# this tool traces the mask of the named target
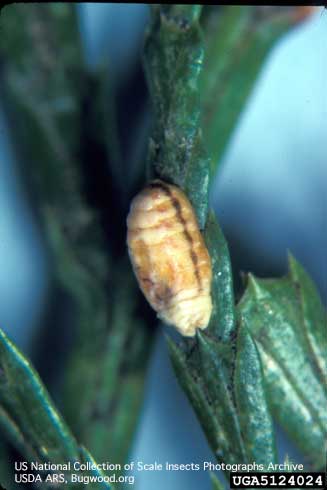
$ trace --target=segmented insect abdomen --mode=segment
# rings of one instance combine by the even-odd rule
[[[183,336],[194,336],[197,328],[206,328],[210,318],[212,307],[210,291],[212,275],[210,257],[198,226],[197,220],[190,202],[182,191],[178,187],[159,181],[154,181],[134,198],[127,221],[128,229],[128,235],[127,239],[130,256],[136,276],[142,290],[150,304],[155,309],[162,320],[176,327]]]

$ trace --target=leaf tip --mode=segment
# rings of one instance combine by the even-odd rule
[[[250,273],[248,274],[248,278],[247,285],[249,290],[254,296],[257,300],[260,300],[266,297],[267,293],[260,280],[256,277]]]

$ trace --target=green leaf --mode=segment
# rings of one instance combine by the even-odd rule
[[[212,490],[225,490],[225,488],[224,486],[216,476],[213,472],[210,472],[210,477],[212,485]]]
[[[318,317],[318,325],[311,322],[312,318],[307,315],[303,316],[304,311],[301,305],[301,296],[298,291],[307,287],[308,281],[303,271],[304,277],[297,276],[298,284],[294,283],[293,278],[294,272],[284,278],[278,279],[260,279],[249,276],[248,286],[238,307],[241,322],[246,324],[248,329],[256,343],[261,358],[270,406],[279,422],[302,451],[316,468],[322,467],[324,456],[324,441],[326,436],[327,416],[325,408],[326,404],[326,392],[322,383],[313,352],[308,343],[308,338],[304,324],[306,324],[313,337],[324,328]],[[317,297],[310,294],[305,297],[309,304],[316,303]]]
[[[46,184],[42,190],[50,201],[59,184],[66,192],[62,197],[62,206],[69,210],[75,196],[74,188],[68,185],[67,175],[75,174],[71,169],[67,172],[67,164],[76,150],[79,140],[80,119],[79,104],[84,88],[84,79],[82,75],[82,53],[79,41],[77,13],[75,5],[50,3],[41,5],[33,4],[17,4],[7,5],[2,12],[0,20],[3,43],[1,45],[0,54],[3,64],[4,94],[3,101],[9,105],[10,117],[19,110],[18,125],[19,145],[16,141],[16,131],[13,132],[14,142],[23,154],[22,141],[28,142],[34,165],[38,163],[38,173],[31,176],[35,183],[45,180]],[[34,123],[24,125],[27,115]],[[36,132],[38,127],[42,136],[38,139]],[[26,174],[30,179],[31,174],[25,170]],[[19,116],[23,116],[24,121],[20,121]]]
[[[208,210],[209,170],[209,161],[203,146],[200,125],[200,110],[198,84],[203,61],[204,52],[199,25],[201,6],[197,5],[159,5],[153,7],[151,24],[145,46],[145,66],[154,114],[154,126],[149,149],[149,164],[154,175],[179,186],[186,192],[197,214],[200,227],[203,230]]]
[[[101,481],[106,479],[107,475],[101,470],[96,469],[90,470],[89,474],[84,476],[90,476],[90,481],[87,485],[89,490],[115,490],[113,485],[106,482],[107,481]],[[96,465],[96,462],[92,456],[86,448],[82,446],[80,449],[80,453],[82,457],[82,463],[90,463],[90,465]],[[98,479],[94,482],[92,482],[92,477]]]
[[[285,281],[277,284],[278,291],[273,290],[274,281],[265,281],[266,291],[254,278],[237,310],[240,321],[240,335],[235,346],[236,331],[235,310],[230,261],[225,239],[212,214],[208,215],[208,187],[217,159],[221,157],[223,151],[265,56],[275,40],[296,20],[292,8],[283,9],[272,7],[219,7],[217,30],[214,22],[206,32],[206,68],[202,74],[203,44],[199,22],[201,7],[193,5],[153,6],[151,23],[145,46],[145,64],[154,114],[154,127],[149,147],[150,174],[178,185],[187,193],[196,211],[212,261],[213,273],[212,291],[213,311],[208,329],[192,340],[185,340],[182,348],[168,339],[170,355],[177,378],[189,398],[212,448],[218,460],[241,462],[261,461],[265,464],[276,460],[274,434],[270,411],[270,405],[281,422],[287,424],[288,417],[293,416],[287,428],[307,455],[320,462],[325,419],[321,412],[324,395],[320,380],[323,364],[318,342],[320,328],[307,334],[301,332],[299,310],[308,310],[308,285],[302,291],[301,307],[293,289]],[[210,172],[208,159],[203,147],[200,123],[204,125],[207,145],[214,161]],[[202,103],[199,98],[199,81],[201,85]],[[209,26],[211,14],[203,21]],[[301,425],[307,424],[301,435]],[[307,383],[312,383],[306,394]],[[234,386],[234,367],[236,372]]]
[[[218,460],[230,463],[239,463],[244,461],[246,457],[235,407],[233,399],[229,366],[226,368],[224,360],[227,356],[228,347],[210,339],[204,334],[197,332],[197,342],[187,354],[171,340],[167,339],[171,359],[177,377],[181,385],[191,402],[213,451]],[[218,355],[225,349],[223,359]],[[228,357],[232,357],[231,351]]]
[[[85,363],[85,356],[81,358],[79,348],[72,360],[75,364],[74,368],[69,370],[70,381],[66,384],[68,389],[67,408],[70,422],[76,429],[85,443],[100,460],[109,459],[113,462],[122,464],[126,459],[134,432],[142,402],[146,364],[150,354],[152,334],[145,320],[138,311],[140,296],[136,283],[131,274],[130,265],[125,261],[117,266],[114,279],[115,288],[107,301],[110,306],[109,328],[106,336],[102,337],[102,346],[98,346],[90,355]],[[80,386],[80,380],[85,378],[89,376],[89,391]],[[74,415],[78,407],[79,402],[83,409],[78,421],[74,420]],[[76,402],[72,403],[69,393],[69,388],[79,395]],[[110,423],[110,431],[107,430]]]
[[[301,7],[267,6],[206,6],[207,14],[203,20],[205,40],[205,56],[200,85],[202,104],[202,122],[205,140],[211,158],[213,174],[220,161],[233,130],[247,101],[259,73],[268,54],[275,43],[291,26],[303,19],[311,11],[301,13]]]
[[[213,278],[212,283],[212,291],[213,309],[208,329],[211,332],[218,338],[227,341],[235,334],[236,323],[235,322],[235,316],[233,282],[229,252],[225,238],[213,212],[209,212],[204,232],[204,238],[211,258]]]
[[[27,458],[31,461],[39,461],[39,457],[30,443],[24,436],[20,428],[9,413],[0,405],[0,426],[3,433],[6,433],[8,441],[10,441],[15,448],[22,454],[25,454]]]
[[[327,346],[326,323],[327,325],[326,313],[321,302],[316,288],[312,280],[295,258],[289,255],[289,266],[290,270],[289,275],[291,281],[295,289],[301,311],[302,326],[305,338],[307,342],[307,346],[311,352],[312,361],[325,388],[327,388]]]
[[[85,448],[80,449],[73,435],[58,412],[41,380],[29,361],[8,338],[0,328],[0,425],[3,431],[18,450],[30,461],[42,463],[47,462],[64,464],[68,462],[81,461],[81,455],[87,461],[95,463],[94,459]],[[107,484],[90,488],[115,489]],[[68,484],[67,488],[81,488],[82,485]],[[105,476],[101,471],[92,472],[90,473]],[[80,472],[81,476],[87,476],[87,472]]]
[[[58,463],[64,461],[78,459],[78,448],[73,436],[56,410],[37,373],[26,359],[0,329],[0,401],[1,405],[18,427],[24,439],[34,450],[39,458]]]
[[[83,61],[76,6],[67,4],[15,5],[5,7],[0,20],[4,42],[1,46],[1,58],[4,62],[4,95],[10,111],[14,148],[21,150],[22,167],[37,203],[52,261],[55,286],[66,294],[68,307],[58,313],[60,323],[69,325],[73,345],[66,359],[63,384],[64,415],[77,437],[83,441],[100,461],[109,457],[116,462],[122,462],[128,452],[142,399],[144,377],[154,332],[149,326],[154,319],[145,308],[137,288],[130,265],[126,265],[125,225],[127,192],[120,163],[113,95],[103,66],[92,74],[87,73]]]
[[[237,342],[237,350],[235,374],[235,392],[240,423],[246,449],[248,461],[254,461],[258,464],[262,464],[267,468],[270,463],[277,463],[274,428],[271,414],[269,409],[264,379],[259,355],[255,343],[249,333],[245,322],[241,322],[238,333]]]
[[[221,433],[221,428],[218,424],[211,406],[207,399],[203,386],[197,372],[192,367],[188,361],[185,352],[170,339],[167,336],[167,343],[172,364],[177,378],[183,389],[188,397],[199,420],[215,455],[221,455],[220,445],[217,442]]]
[[[239,463],[246,460],[246,454],[242,439],[238,417],[233,396],[232,380],[230,376],[230,372],[224,368],[223,360],[219,355],[220,351],[215,347],[218,343],[206,337],[205,333],[198,332],[197,337],[198,341],[199,361],[197,365],[200,380],[207,395],[208,403],[219,426],[220,430],[217,436],[216,445],[219,449],[219,455],[216,449],[216,455],[225,462],[232,463]],[[230,358],[234,357],[230,346],[229,345]],[[226,350],[229,348],[225,345]]]
[[[154,175],[179,185],[188,195],[196,211],[201,229],[205,228],[205,239],[212,259],[213,271],[213,283],[212,294],[214,306],[208,333],[220,340],[229,341],[235,331],[235,316],[230,263],[226,243],[213,215],[208,216],[209,161],[203,149],[200,121],[199,79],[203,57],[203,47],[199,25],[200,6],[179,5],[167,6],[160,5],[153,8],[152,20],[145,48],[145,64],[155,118],[152,138],[149,151],[149,161]],[[178,379],[189,398],[207,436],[209,442],[218,459],[243,460],[244,453],[234,405],[229,391],[230,387],[233,354],[229,345],[217,341],[212,345],[199,336],[198,343],[187,342],[184,350],[168,340],[171,359]],[[220,365],[217,360],[221,354],[223,361]],[[225,419],[229,421],[226,426]]]

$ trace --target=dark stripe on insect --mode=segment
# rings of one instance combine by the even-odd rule
[[[173,195],[171,191],[168,186],[163,183],[158,181],[155,181],[151,183],[150,182],[149,187],[154,188],[158,188],[162,190],[170,199],[172,204],[176,211],[176,215],[179,221],[183,226],[183,232],[186,239],[190,245],[190,256],[194,266],[194,271],[197,282],[200,290],[202,289],[201,283],[201,279],[198,268],[198,258],[196,254],[193,249],[193,240],[191,235],[187,229],[186,225],[186,221],[183,216],[181,206],[179,202]]]

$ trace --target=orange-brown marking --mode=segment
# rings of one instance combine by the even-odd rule
[[[206,328],[209,321],[212,307],[210,294],[211,278],[211,265],[210,258],[198,226],[195,214],[191,205],[184,193],[178,187],[159,181],[153,181],[133,200],[128,218],[128,235],[127,239],[130,257],[142,291],[161,319],[173,325],[184,335],[193,336],[197,328]]]
[[[182,214],[181,206],[178,200],[174,198],[168,186],[161,182],[155,182],[149,185],[153,188],[157,186],[161,188],[168,195],[170,199],[172,204],[176,211],[176,216],[184,228],[184,234],[186,238],[190,245],[190,253],[191,259],[194,265],[194,271],[197,281],[199,285],[199,291],[201,288],[201,280],[198,269],[198,263],[197,256],[193,249],[193,240],[191,235],[188,231],[186,225],[187,224]]]

